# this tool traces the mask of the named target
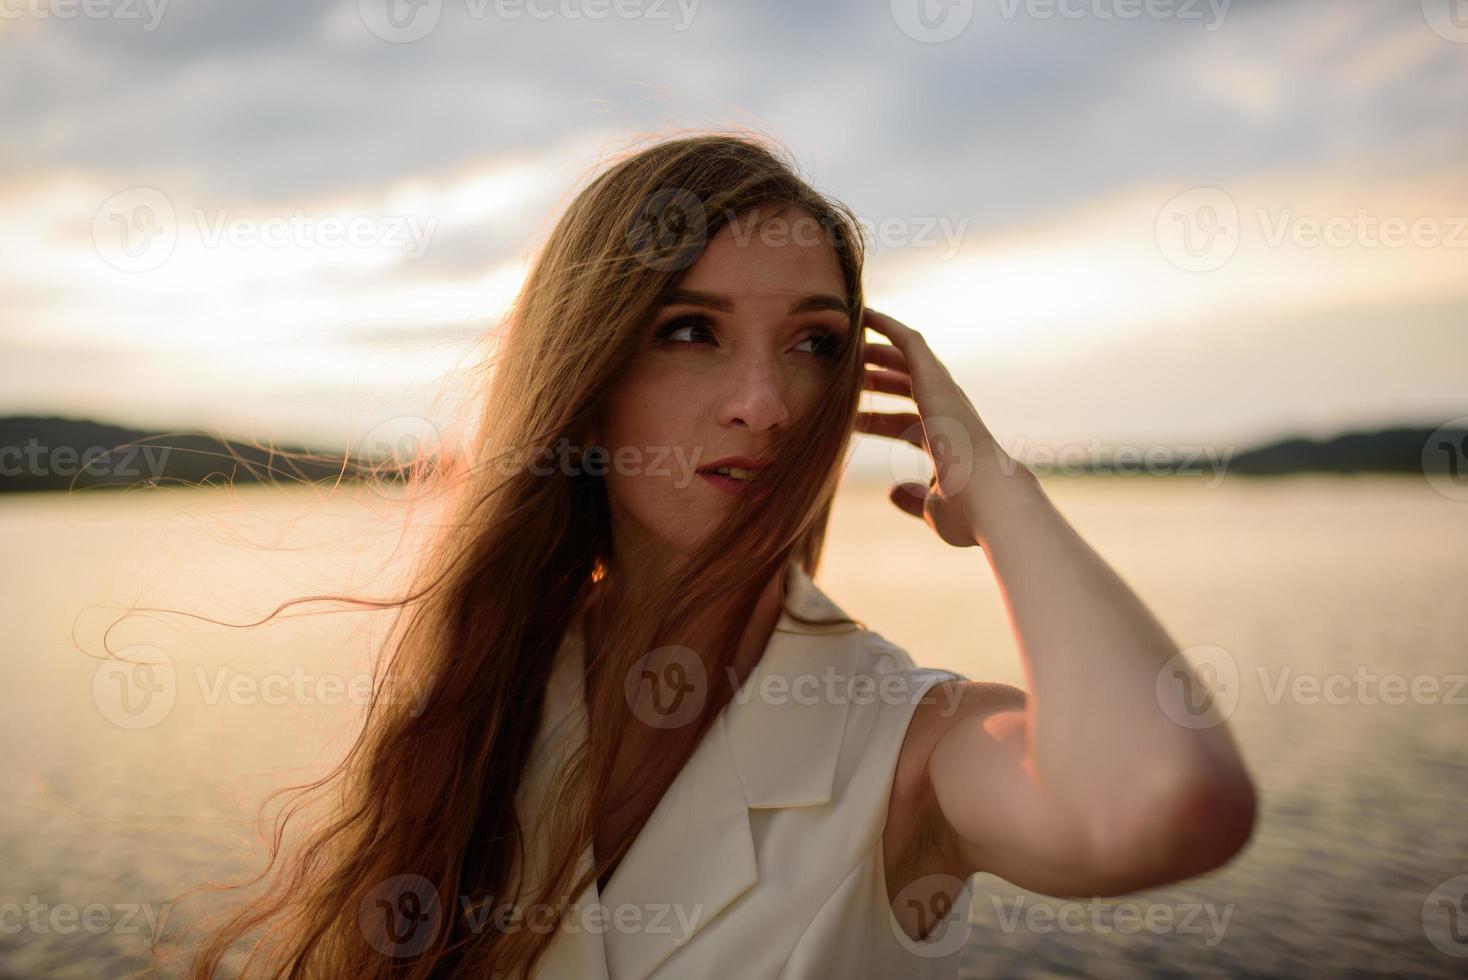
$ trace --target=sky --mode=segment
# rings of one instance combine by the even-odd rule
[[[515,295],[535,246],[571,195],[608,159],[649,135],[708,129],[758,130],[787,146],[812,185],[846,203],[871,231],[866,303],[921,330],[1006,446],[1217,446],[1468,416],[1468,0],[905,0],[816,3],[681,0],[0,0],[0,414],[62,414],[168,429],[204,426],[256,439],[337,445],[391,419],[419,415]]]

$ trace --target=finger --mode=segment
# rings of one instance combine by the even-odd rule
[[[883,367],[904,371],[908,370],[907,361],[901,350],[891,344],[867,344],[864,348],[865,358],[867,362]]]
[[[913,398],[913,394],[911,377],[904,372],[882,369],[866,371],[864,387],[869,390]]]
[[[935,365],[941,368],[936,356],[928,346],[924,337],[916,330],[876,310],[865,308],[863,315],[863,325],[887,337],[903,356],[908,370],[914,376],[927,372]],[[881,345],[865,345],[869,348]]]
[[[889,499],[893,504],[906,513],[919,519],[924,519],[925,500],[928,493],[928,488],[922,484],[911,482],[903,482],[892,486],[889,490]]]
[[[915,413],[898,413],[858,412],[856,428],[860,431],[905,441],[921,449],[926,449],[924,433],[921,424],[921,416]]]
[[[891,341],[894,346],[904,353],[908,353],[906,348],[909,341],[919,336],[917,331],[898,320],[867,306],[863,312],[863,325],[874,330]]]

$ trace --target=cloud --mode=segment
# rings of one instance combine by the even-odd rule
[[[870,263],[869,295],[920,321],[953,356],[1039,371],[1058,347],[1095,352],[1149,340],[1166,348],[1210,316],[1269,321],[1283,337],[1332,310],[1414,308],[1459,299],[1463,253],[1444,248],[1303,247],[1291,236],[1271,245],[1270,229],[1369,215],[1446,222],[1464,210],[1462,105],[1468,96],[1468,58],[1428,27],[1415,3],[1233,2],[1215,31],[1199,20],[1106,17],[1107,0],[1068,3],[1085,17],[1042,17],[1034,4],[981,3],[961,36],[941,44],[923,43],[900,30],[887,4],[696,4],[686,30],[655,20],[476,16],[469,0],[444,0],[436,29],[416,43],[388,43],[367,29],[355,0],[327,4],[170,2],[154,31],[120,20],[36,18],[0,21],[0,125],[8,135],[0,184],[0,302],[11,341],[69,349],[219,352],[257,346],[265,365],[296,349],[292,372],[317,362],[325,380],[390,332],[452,344],[491,322],[515,291],[529,253],[571,187],[629,137],[667,127],[749,126],[783,139],[815,182],[873,224],[943,222],[963,235],[956,257],[918,246],[878,248]],[[1220,187],[1241,216],[1235,257],[1203,274],[1179,268],[1158,250],[1157,218],[1176,193]],[[117,267],[95,237],[145,212],[108,213],[107,201],[136,188],[157,188],[173,211],[176,239],[166,262],[144,272]],[[313,235],[329,222],[365,219],[381,234],[362,248],[302,242],[298,212]],[[432,219],[432,233],[404,242],[386,231],[392,218]],[[1289,391],[1236,406],[1239,413],[1293,410]],[[265,230],[284,229],[285,244],[260,244]]]

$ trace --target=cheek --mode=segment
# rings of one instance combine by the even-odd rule
[[[601,441],[610,450],[614,451],[620,446],[632,447],[642,451],[654,450],[658,447],[680,447],[687,436],[691,420],[700,409],[697,399],[700,386],[689,383],[674,370],[644,369],[628,376],[609,399]]]
[[[698,478],[690,470],[697,465],[694,445],[698,440],[693,421],[701,407],[690,401],[693,393],[676,384],[674,378],[643,372],[626,378],[608,401],[598,441],[607,450],[605,478],[609,495],[619,508],[645,524],[660,526],[667,522],[668,512],[686,506],[689,485]]]

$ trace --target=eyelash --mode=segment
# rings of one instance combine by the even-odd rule
[[[670,341],[666,339],[674,332],[694,324],[710,325],[709,318],[699,315],[686,315],[677,317],[660,326],[655,334],[655,341],[660,344],[690,345],[693,341]],[[840,350],[840,339],[838,333],[818,327],[805,340],[815,341],[818,350],[806,353],[829,360],[837,357]]]

